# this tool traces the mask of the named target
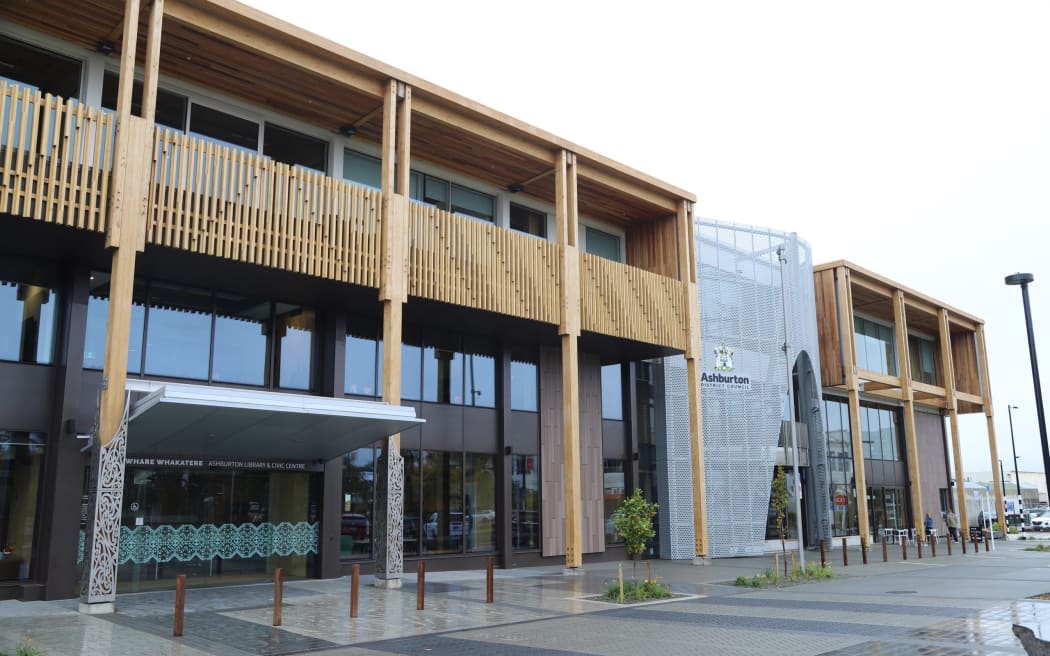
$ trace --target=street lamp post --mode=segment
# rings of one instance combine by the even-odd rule
[[[1047,488],[1050,491],[1050,445],[1048,445],[1045,419],[1036,351],[1028,290],[1028,284],[1034,281],[1034,275],[1030,273],[1016,273],[1005,278],[1005,284],[1010,285],[1020,285],[1021,287],[1033,379],[1038,422],[1040,433],[1045,477]]]
[[[1012,409],[1019,409],[1019,406],[1008,405],[1008,410],[1010,430],[1012,450],[1014,460],[1015,480],[1017,490],[1017,494],[1020,498],[1021,494],[1017,461],[1018,457],[1016,453],[1016,449],[1014,437],[1014,432],[1012,418]]]
[[[798,553],[800,567],[805,572],[805,555],[803,537],[802,512],[802,492],[798,446],[798,437],[795,419],[795,403],[791,356],[789,345],[787,290],[785,281],[787,258],[785,244],[781,244],[776,251],[780,265],[782,300],[782,307],[784,323],[784,342],[783,349],[785,356],[786,377],[788,397],[788,415],[791,444],[794,485],[794,493]]]
[[[1002,459],[999,459],[1000,471],[1000,477],[1003,497],[1004,496],[1005,498],[1006,494],[1005,477],[1004,472],[1003,463]]]

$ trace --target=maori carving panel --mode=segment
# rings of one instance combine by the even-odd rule
[[[95,506],[88,533],[88,562],[83,583],[82,598],[88,603],[113,602],[115,597],[119,549],[121,533],[120,528],[128,428],[128,397],[126,401],[122,419],[115,436],[108,444],[96,446],[95,451],[97,455],[91,471],[96,475]]]
[[[377,553],[376,578],[387,579],[400,578],[403,572],[403,514],[404,460],[398,451],[391,449],[389,439],[383,449],[382,463],[379,468],[379,483],[376,488],[378,498],[376,528]]]

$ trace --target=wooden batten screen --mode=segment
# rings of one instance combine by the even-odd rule
[[[586,253],[581,253],[581,318],[582,330],[685,350],[687,340],[685,327],[687,310],[685,285],[677,280]]]
[[[325,176],[319,172],[274,161],[256,153],[211,142],[159,127],[156,132],[147,239],[148,243],[370,287],[378,287],[379,192]]]
[[[627,231],[625,243],[626,247],[627,264],[650,272],[677,279],[679,274],[677,255],[676,217],[672,216],[632,227]]]
[[[558,296],[560,277],[557,245],[546,241],[500,228],[492,224],[463,217],[426,205],[412,203],[410,209],[408,291],[410,295],[553,324],[560,322]]]
[[[0,80],[0,213],[7,213],[45,222],[95,231],[104,231],[114,144],[115,117],[111,114],[48,94],[44,95],[26,86]]]
[[[953,367],[955,378],[955,388],[960,392],[982,396],[981,375],[977,354],[976,338],[973,332],[951,333],[951,343]],[[958,406],[961,413],[981,412],[982,408],[974,404],[960,401]]]
[[[814,280],[818,335],[820,347],[821,381],[826,386],[836,386],[845,384],[843,353],[839,328],[839,316],[836,290],[835,271],[830,269],[814,272]]]

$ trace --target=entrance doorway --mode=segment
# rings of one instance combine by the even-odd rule
[[[118,592],[129,592],[173,586],[176,575],[185,573],[191,584],[204,585],[252,582],[268,579],[275,568],[281,567],[288,578],[312,575],[319,548],[319,524],[311,474],[245,470],[213,470],[135,466],[126,470],[118,574]]]

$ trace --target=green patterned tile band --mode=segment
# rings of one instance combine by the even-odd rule
[[[281,523],[202,525],[121,527],[118,563],[146,564],[153,561],[160,562],[206,560],[217,557],[223,559],[317,554],[319,539],[319,524],[315,522]]]

